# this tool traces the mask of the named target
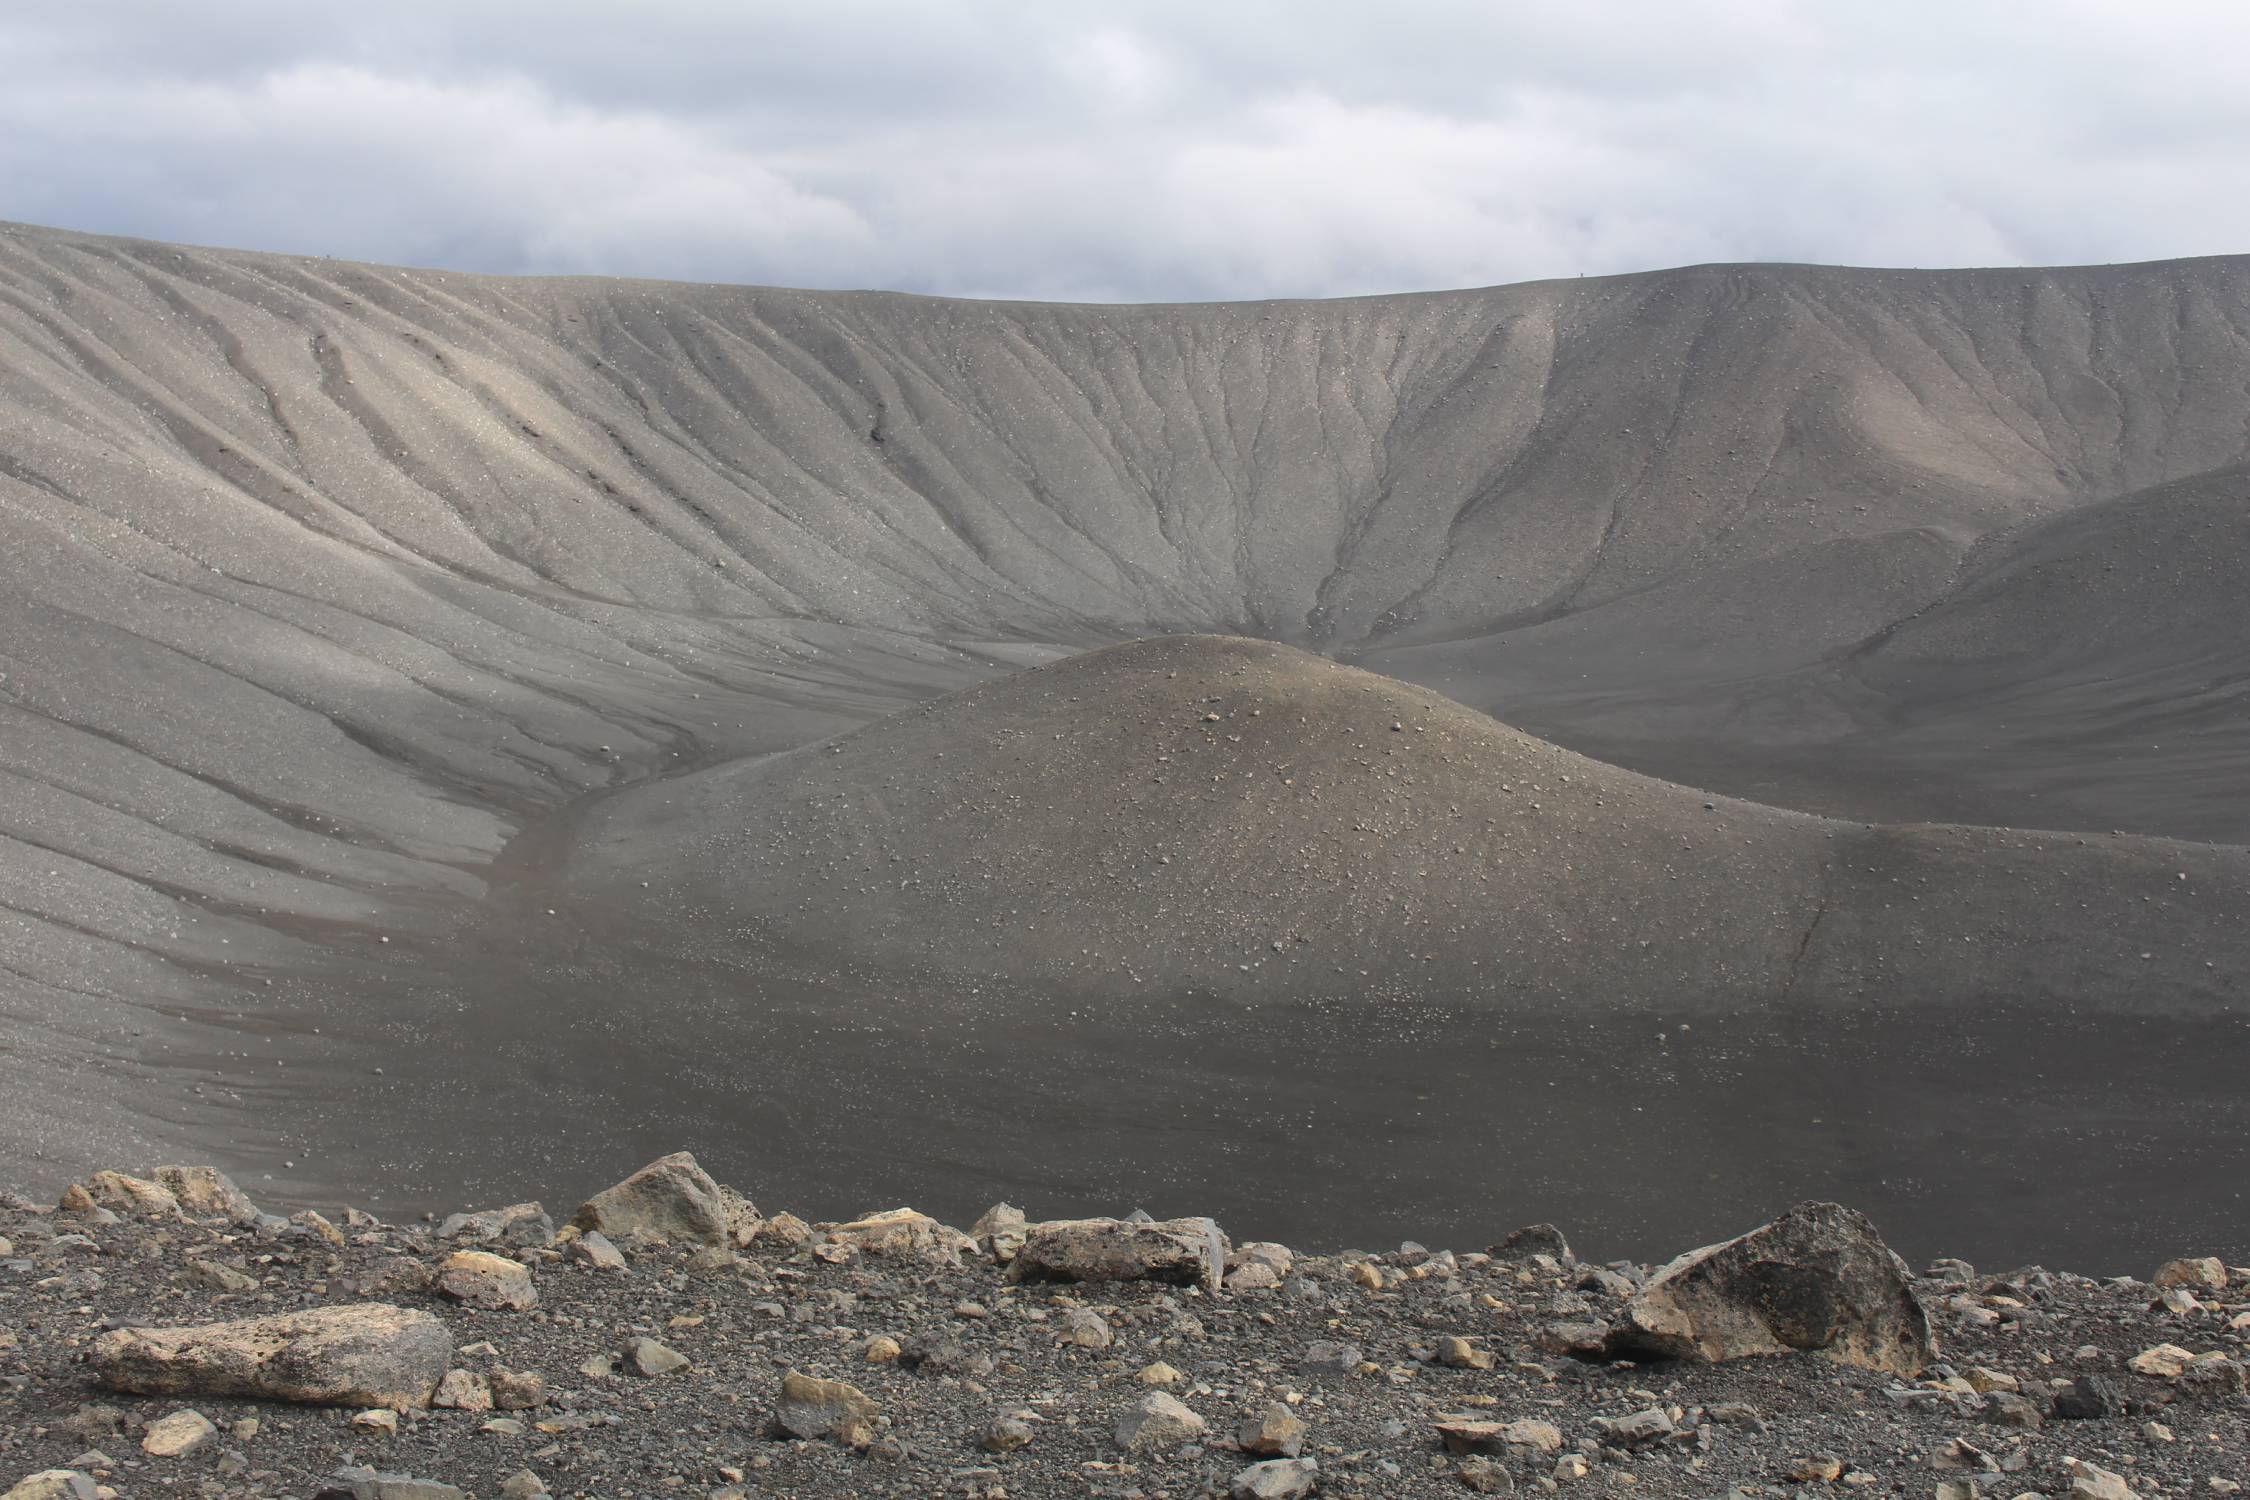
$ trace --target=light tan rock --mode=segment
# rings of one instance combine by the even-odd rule
[[[65,1469],[50,1469],[31,1474],[19,1481],[0,1496],[0,1500],[97,1500],[97,1485],[91,1476],[81,1471]]]
[[[859,1254],[896,1259],[914,1259],[946,1266],[957,1266],[964,1255],[974,1255],[979,1251],[975,1238],[910,1208],[898,1208],[847,1222],[815,1224],[812,1229],[817,1240],[827,1244],[847,1246]]]
[[[157,1167],[154,1180],[162,1184],[189,1219],[222,1219],[237,1226],[248,1226],[259,1221],[259,1206],[218,1167]]]
[[[1008,1268],[1011,1281],[1072,1281],[1141,1280],[1202,1286],[1207,1292],[1219,1290],[1227,1261],[1228,1243],[1216,1224],[1206,1217],[1142,1223],[1115,1219],[1049,1221],[1027,1226],[1025,1240]]]
[[[171,1458],[184,1456],[199,1449],[217,1437],[217,1427],[200,1413],[192,1410],[180,1410],[167,1415],[148,1425],[141,1440],[142,1451],[154,1457]]]
[[[872,1421],[879,1413],[879,1406],[861,1390],[844,1382],[819,1379],[792,1370],[784,1374],[776,1416],[777,1425],[787,1434],[806,1440],[831,1439],[854,1448],[867,1448],[873,1441]]]
[[[435,1285],[439,1293],[451,1300],[482,1309],[525,1312],[538,1306],[538,1295],[530,1270],[518,1261],[484,1251],[466,1250],[451,1253],[439,1266]]]
[[[143,1395],[235,1396],[315,1404],[402,1407],[425,1407],[450,1363],[453,1342],[443,1323],[429,1313],[371,1303],[317,1308],[246,1320],[184,1327],[116,1329],[96,1339],[90,1354],[97,1376],[112,1389]]]
[[[2200,1291],[2220,1291],[2227,1287],[2230,1280],[2227,1265],[2218,1257],[2177,1258],[2167,1262],[2156,1271],[2151,1283],[2160,1288],[2183,1288]]]
[[[1162,1453],[1200,1439],[1207,1427],[1204,1419],[1177,1399],[1163,1392],[1152,1392],[1133,1403],[1117,1420],[1114,1433],[1118,1445],[1129,1453]]]
[[[171,1191],[158,1182],[132,1177],[115,1171],[105,1170],[93,1174],[86,1183],[86,1190],[92,1202],[122,1214],[137,1217],[177,1216],[180,1212],[180,1203]]]
[[[489,1411],[495,1404],[489,1381],[483,1374],[465,1369],[455,1369],[447,1372],[433,1393],[432,1407],[469,1411]]]
[[[749,1245],[760,1227],[760,1218],[751,1202],[719,1186],[688,1152],[676,1152],[651,1163],[582,1204],[572,1220],[581,1230],[598,1230],[617,1242],[667,1240],[708,1245]]]

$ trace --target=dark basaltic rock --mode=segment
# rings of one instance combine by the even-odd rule
[[[1030,1225],[1008,1271],[1011,1281],[1048,1281],[1145,1280],[1203,1287],[1207,1291],[1218,1291],[1225,1273],[1229,1242],[1210,1218],[1185,1218],[1159,1222],[1106,1219],[1051,1221]]]
[[[403,1409],[427,1406],[450,1361],[454,1343],[444,1324],[433,1315],[381,1303],[315,1308],[232,1322],[182,1327],[118,1329],[100,1336],[90,1354],[98,1378],[111,1389],[142,1395],[240,1396],[313,1404]]]
[[[1914,1293],[1907,1267],[1883,1242],[1866,1216],[1833,1203],[1802,1203],[1771,1223],[1728,1242],[1687,1253],[1665,1266],[1629,1301],[1610,1331],[1605,1351],[1613,1357],[1715,1361],[1802,1351],[1874,1370],[1916,1375],[1936,1357],[1928,1316]]]
[[[2122,1398],[2113,1380],[2100,1374],[2084,1374],[2074,1378],[2064,1390],[2055,1393],[2051,1402],[2052,1415],[2059,1420],[2100,1420],[2121,1415],[2123,1408]]]
[[[1548,1255],[1559,1261],[1572,1260],[1572,1251],[1563,1233],[1553,1224],[1539,1223],[1517,1228],[1488,1250],[1495,1258],[1507,1260],[1525,1260],[1536,1254]]]

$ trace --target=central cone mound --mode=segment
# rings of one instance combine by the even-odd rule
[[[1714,797],[1586,760],[1424,690],[1273,643],[1208,635],[1140,640],[1036,669],[888,718],[822,747],[652,783],[599,803],[578,821],[565,879],[586,908],[692,945],[766,938],[863,961],[1107,990],[1148,986],[1295,996],[1439,983],[1530,1000],[1738,995],[1783,987],[1814,917],[1829,823]]]

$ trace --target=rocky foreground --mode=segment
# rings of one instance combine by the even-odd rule
[[[1209,1219],[1032,1222],[1003,1204],[965,1233],[906,1209],[822,1226],[761,1212],[679,1154],[583,1203],[561,1230],[536,1202],[399,1227],[364,1214],[271,1216],[207,1167],[97,1174],[50,1207],[0,1202],[0,1487],[0,1500],[183,1494],[409,1500],[630,1496],[1367,1497],[1527,1491],[1658,1496],[1901,1494],[1956,1500],[2233,1494],[2250,1482],[2250,1270],[2210,1258],[2169,1261],[2147,1282],[1939,1262],[1914,1276],[1858,1213],[1819,1203],[1659,1268],[1581,1263],[1551,1226],[1519,1230],[1488,1250],[1298,1256],[1279,1244],[1233,1245]]]

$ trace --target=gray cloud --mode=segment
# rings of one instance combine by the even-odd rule
[[[1831,5],[1814,0],[1584,0],[1567,7],[1419,0],[1388,5],[974,3],[952,0],[467,4],[419,0],[350,8],[268,0],[114,0],[0,19],[0,216],[69,227],[463,269],[617,274],[1056,298],[1180,299],[1388,291],[1744,258],[1922,265],[2136,259],[2250,250],[2250,96],[2231,72],[2250,47],[2250,12],[2229,2]]]

